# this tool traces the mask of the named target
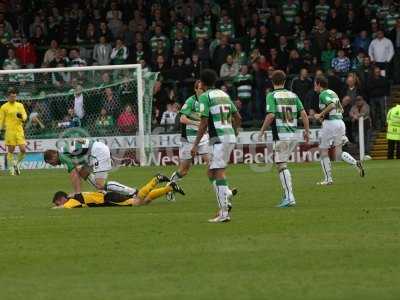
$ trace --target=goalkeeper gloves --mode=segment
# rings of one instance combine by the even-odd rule
[[[18,113],[16,114],[17,118],[22,119],[22,114],[20,113]]]

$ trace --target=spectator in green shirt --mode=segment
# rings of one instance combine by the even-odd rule
[[[336,50],[332,48],[332,43],[328,41],[326,45],[326,49],[322,51],[321,56],[321,61],[323,70],[326,71],[330,69],[331,69],[332,64],[332,60],[336,57]]]
[[[100,112],[100,116],[97,119],[95,124],[96,132],[101,135],[107,135],[108,132],[112,132],[111,131],[115,123],[113,116],[108,114],[107,110],[104,108],[102,108]]]

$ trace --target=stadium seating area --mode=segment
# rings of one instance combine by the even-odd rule
[[[332,1],[320,0],[316,2],[291,0],[285,1],[214,1],[210,0],[166,1],[95,1],[18,1],[2,0],[0,7],[0,53],[2,69],[8,69],[141,63],[145,70],[160,72],[160,84],[156,86],[154,98],[154,124],[168,125],[168,130],[174,130],[176,112],[187,96],[191,95],[193,83],[202,68],[209,67],[215,69],[220,76],[220,86],[232,96],[240,110],[244,120],[243,127],[258,127],[265,113],[265,95],[271,87],[269,76],[274,69],[284,69],[289,75],[288,87],[299,95],[312,120],[313,115],[318,109],[318,99],[312,88],[312,79],[319,71],[328,75],[330,86],[342,97],[349,137],[354,141],[358,116],[365,115],[367,128],[380,130],[384,127],[385,114],[391,83],[400,82],[400,17],[397,4],[390,1]],[[119,94],[115,93],[119,111],[113,112],[115,119],[104,117],[102,123],[113,124],[127,108],[120,103]],[[74,111],[65,110],[66,118],[77,126],[81,121]],[[66,78],[59,78],[67,90],[73,84]],[[12,78],[17,85],[22,85],[28,79]],[[108,115],[107,107],[99,107],[99,114]],[[135,119],[133,114],[130,119],[133,131]],[[36,129],[42,126],[34,121]],[[33,102],[30,111],[36,106]]]

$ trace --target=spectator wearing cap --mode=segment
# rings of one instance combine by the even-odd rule
[[[384,36],[383,30],[379,30],[377,33],[377,38],[373,39],[369,47],[368,53],[370,57],[372,62],[373,62],[382,69],[385,76],[389,62],[390,62],[394,55],[394,49],[392,41]]]
[[[111,45],[107,42],[107,40],[105,36],[101,36],[98,43],[94,45],[93,53],[93,57],[94,65],[109,65],[111,61],[111,57],[112,49]]]

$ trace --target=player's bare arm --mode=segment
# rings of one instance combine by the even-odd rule
[[[259,136],[259,140],[261,140],[263,137],[265,132],[270,126],[275,118],[275,114],[271,113],[268,113],[265,118],[262,126],[260,130]]]
[[[192,125],[197,126],[201,123],[198,121],[193,120],[189,119],[186,115],[181,115],[180,119],[180,123],[188,125]]]
[[[304,111],[306,110],[302,110],[300,113],[304,128],[304,132],[303,134],[306,145],[307,144],[309,143],[310,128],[309,127],[309,120],[306,112]]]
[[[334,103],[330,103],[321,113],[317,114],[315,114],[315,118],[320,121],[322,121],[327,114],[335,108],[335,104]]]
[[[240,114],[239,112],[235,112],[232,116],[232,125],[235,131],[235,135],[238,136],[239,132],[239,127],[240,129],[242,119]]]
[[[196,156],[198,148],[198,146],[204,134],[206,133],[208,125],[208,118],[204,117],[202,117],[200,123],[197,134],[196,139],[193,144],[193,149],[192,147],[191,153],[193,157]]]

